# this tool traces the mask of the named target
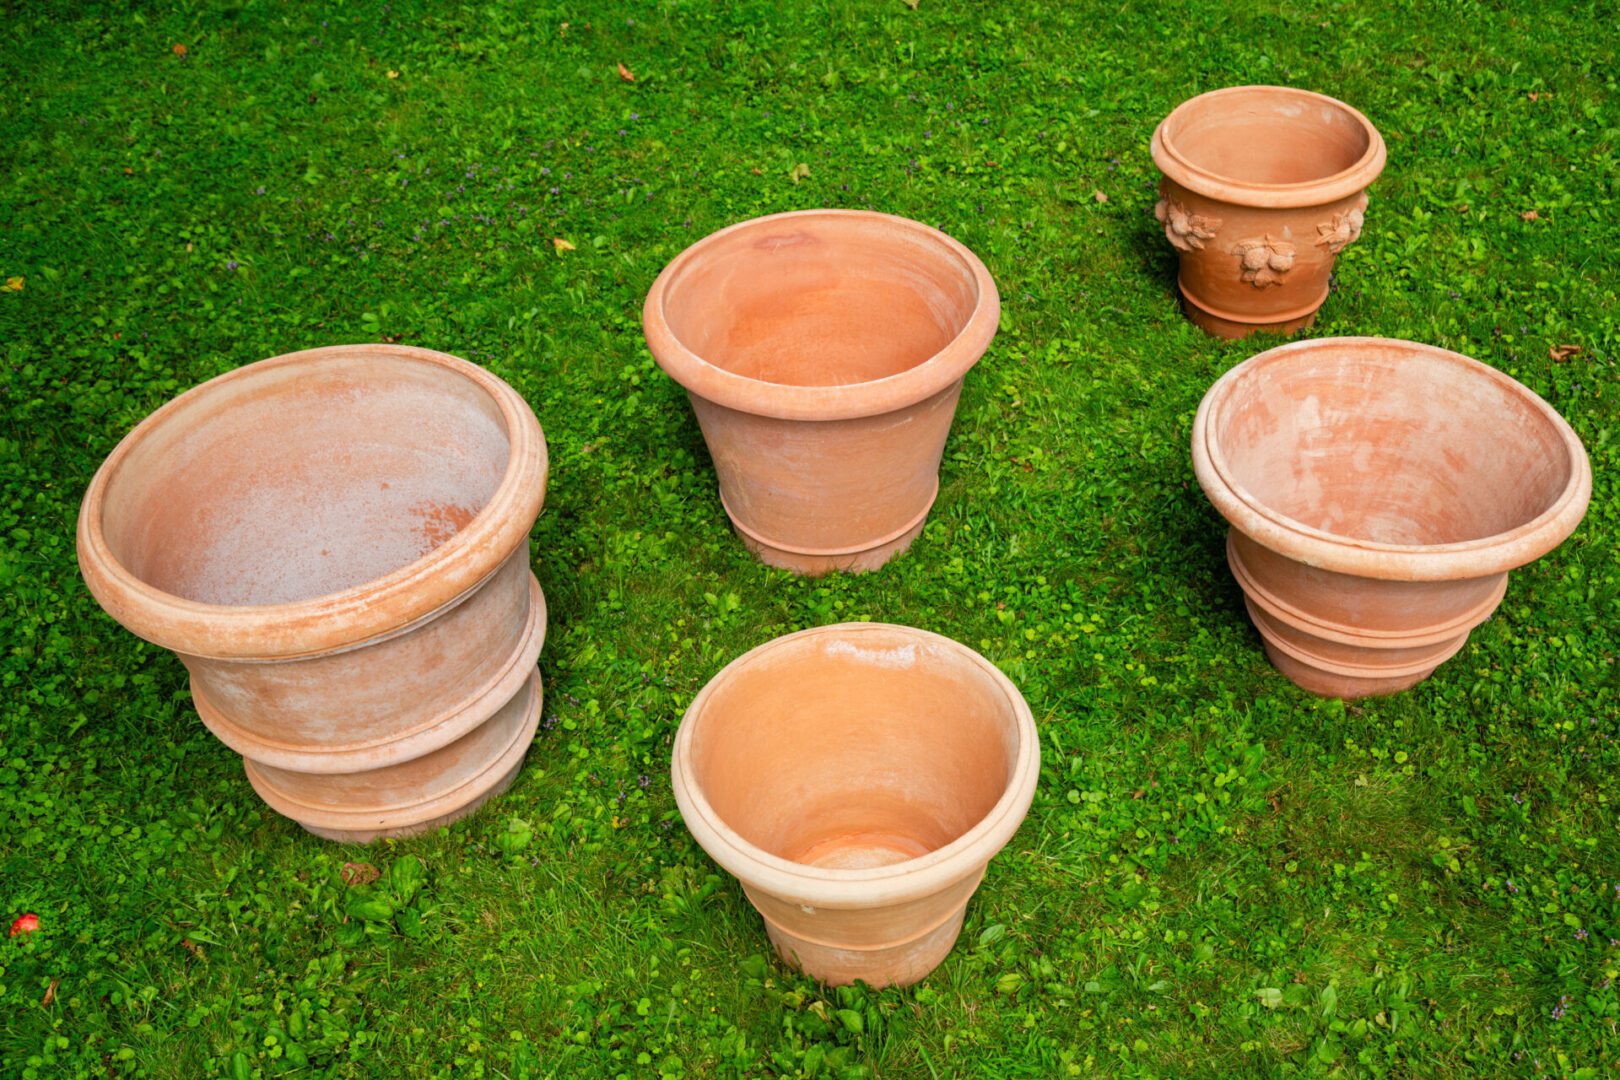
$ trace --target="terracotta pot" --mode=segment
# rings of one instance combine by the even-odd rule
[[[547,476],[545,439],[531,410],[511,387],[481,368],[446,354],[399,346],[363,345],[307,350],[251,364],[192,389],[156,411],[123,439],[95,475],[82,504],[78,527],[79,565],[96,600],[132,633],[177,653],[190,672],[193,699],[205,725],[246,759],[247,775],[266,802],[319,836],[355,842],[420,832],[468,813],[512,782],[539,720],[540,690],[534,665],[545,635],[544,599],[528,564],[528,535],[542,503]]]
[[[984,352],[999,326],[999,295],[985,267],[970,251],[944,234],[917,222],[872,212],[816,210],[751,219],[711,235],[684,251],[657,277],[644,306],[645,337],[659,365],[687,390],[715,464],[723,506],[746,546],[767,563],[803,573],[874,569],[910,546],[938,493],[938,468],[964,376]]]
[[[1031,803],[1039,772],[1039,745],[1030,710],[1012,683],[982,656],[948,638],[903,626],[851,622],[811,629],[772,640],[730,663],[700,692],[682,720],[673,751],[673,787],[684,821],[703,848],[741,882],[782,958],[823,982],[840,985],[860,979],[874,986],[916,983],[941,962],[958,937],[966,907],[991,858],[1012,838]]]
[[[1542,399],[1506,375],[1458,353],[1409,342],[1372,338],[1332,338],[1289,344],[1260,353],[1227,372],[1205,395],[1192,428],[1196,476],[1214,505],[1231,524],[1227,556],[1271,661],[1290,679],[1312,693],[1347,698],[1396,692],[1418,683],[1463,646],[1471,629],[1491,616],[1504,595],[1508,572],[1556,548],[1580,522],[1590,497],[1591,475],[1584,449],[1568,424]]]
[[[1189,319],[1207,332],[1222,338],[1239,338],[1259,329],[1287,334],[1310,325],[1327,294],[1336,255],[1360,235],[1367,205],[1366,189],[1383,170],[1387,153],[1381,135],[1360,112],[1330,97],[1288,87],[1242,86],[1202,94],[1181,104],[1158,126],[1150,141],[1153,159],[1164,176],[1154,213],[1180,257],[1179,287]]]

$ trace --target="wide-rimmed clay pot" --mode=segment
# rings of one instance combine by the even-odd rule
[[[903,218],[863,211],[813,210],[752,219],[714,233],[685,250],[657,277],[644,306],[645,339],[660,366],[687,390],[715,465],[723,506],[746,546],[767,563],[803,573],[872,570],[906,549],[920,531],[938,492],[939,463],[965,375],[985,351],[999,324],[999,296],[985,266],[961,244],[933,228]]]
[[[901,626],[853,622],[810,629],[770,641],[728,664],[697,696],[682,721],[673,750],[673,786],[686,826],[711,857],[739,880],[783,959],[826,983],[908,984],[920,980],[942,961],[959,935],[966,907],[990,860],[1014,835],[1032,800],[1039,773],[1039,743],[1030,710],[1014,685],[985,658],[949,638]]]
[[[196,387],[160,408],[127,435],[96,473],[82,504],[78,527],[80,569],[100,604],[132,633],[177,653],[190,672],[193,699],[205,725],[245,759],[249,778],[265,802],[319,836],[357,842],[424,831],[468,813],[512,782],[538,723],[541,693],[535,663],[545,635],[545,602],[529,566],[528,535],[541,507],[547,478],[546,442],[531,410],[509,385],[475,365],[446,354],[401,346],[361,345],[306,350],[248,365]]]
[[[1289,87],[1243,86],[1208,92],[1184,102],[1162,121],[1151,138],[1151,153],[1163,176],[1155,215],[1180,256],[1179,286],[1189,318],[1208,333],[1225,338],[1239,338],[1258,329],[1288,334],[1310,325],[1327,295],[1335,257],[1361,234],[1367,202],[1366,190],[1383,170],[1387,150],[1379,133],[1362,113],[1330,97]]]
[[[1227,557],[1273,665],[1306,691],[1342,698],[1397,692],[1416,684],[1462,647],[1471,629],[1492,615],[1504,595],[1509,571],[1553,550],[1575,529],[1592,492],[1589,462],[1574,431],[1545,401],[1513,379],[1473,359],[1437,347],[1379,338],[1331,338],[1289,344],[1260,353],[1225,373],[1204,396],[1193,426],[1193,461],[1199,483],[1230,526]]]

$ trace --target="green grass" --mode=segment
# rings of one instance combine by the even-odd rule
[[[30,1076],[956,1076],[1609,1076],[1620,1064],[1620,433],[1616,40],[1611,6],[1550,3],[1131,5],[666,0],[655,5],[236,4],[10,6],[0,30],[0,279],[0,395],[0,914],[39,913],[41,932],[0,942],[0,1074]],[[185,387],[242,364],[301,347],[384,338],[446,350],[488,365],[527,396],[548,432],[554,470],[533,553],[550,605],[546,723],[513,790],[473,819],[429,837],[360,851],[319,842],[266,809],[191,709],[180,664],[103,616],[77,577],[71,532],[93,469],[133,423]],[[1241,82],[1285,82],[1338,95],[1366,112],[1388,139],[1389,164],[1315,331],[1409,337],[1479,356],[1545,395],[1586,441],[1597,481],[1586,523],[1558,552],[1515,574],[1504,606],[1436,676],[1406,695],[1349,705],[1309,698],[1269,669],[1222,559],[1223,526],[1193,482],[1187,445],[1193,410],[1213,378],[1265,344],[1211,341],[1178,314],[1172,253],[1153,221],[1152,126],[1187,95]],[[1045,768],[1031,814],[970,905],[961,943],[937,972],[909,991],[826,990],[782,968],[744,897],[685,834],[668,787],[669,742],[686,703],[725,660],[790,629],[859,617],[916,624],[980,648],[1020,686],[1038,717]],[[639,304],[659,268],[694,239],[744,217],[810,206],[873,207],[941,225],[984,258],[1005,297],[1003,331],[966,384],[931,521],[909,554],[875,575],[801,581],[751,562],[725,523],[707,454],[682,392],[653,365],[639,334]],[[347,860],[375,863],[385,880],[351,890],[339,875]]]

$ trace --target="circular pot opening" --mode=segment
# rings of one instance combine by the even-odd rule
[[[828,869],[855,870],[886,866],[925,855],[959,839],[987,816],[1013,783],[1021,730],[1018,711],[992,669],[932,640],[875,626],[855,633],[810,635],[789,639],[733,669],[710,689],[691,733],[691,777],[717,817],[749,844],[785,860]]]
[[[826,214],[778,215],[727,229],[695,245],[662,294],[663,317],[671,333],[688,352],[725,371],[762,382],[799,386],[834,386],[869,382],[895,375],[927,362],[963,332],[981,301],[975,270],[931,228],[883,215]]]
[[[1260,506],[1320,531],[1353,540],[1404,546],[1458,544],[1496,536],[1525,526],[1553,508],[1571,484],[1577,466],[1555,413],[1539,398],[1474,361],[1437,350],[1324,344],[1244,367],[1226,388],[1211,430],[1227,474]]]
[[[1317,94],[1281,87],[1243,87],[1201,95],[1184,103],[1167,117],[1161,135],[1170,151],[1193,168],[1232,183],[1271,186],[1320,182],[1352,169],[1372,150],[1373,133],[1364,119],[1347,106]]]
[[[155,589],[192,601],[223,606],[285,604],[312,599],[368,583],[427,555],[468,524],[496,491],[507,466],[511,445],[499,405],[490,394],[464,376],[435,363],[351,350],[340,356],[261,366],[187,394],[136,440],[108,478],[101,507],[103,534],[111,554],[137,578]]]

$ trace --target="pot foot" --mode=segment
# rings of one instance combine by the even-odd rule
[[[966,910],[966,903],[952,911],[943,922],[918,936],[892,945],[856,948],[841,948],[833,944],[796,937],[766,920],[766,929],[775,949],[784,962],[828,986],[849,985],[859,980],[874,988],[911,985],[922,980],[940,964],[952,949],[960,933]]]
[[[925,521],[920,521],[896,539],[877,546],[853,553],[833,555],[807,554],[773,546],[738,530],[738,534],[747,549],[767,565],[791,571],[804,576],[819,576],[832,572],[863,573],[876,570],[892,559],[906,551],[923,529]]]
[[[543,692],[537,671],[516,698],[493,717],[486,724],[511,724],[500,714],[516,715],[516,732],[488,765],[461,784],[417,802],[363,808],[320,806],[298,799],[275,787],[274,771],[244,760],[247,776],[260,797],[276,811],[288,817],[316,836],[341,843],[368,844],[381,838],[402,838],[421,834],[466,817],[509,788],[515,779],[537,730],[542,708]],[[355,790],[365,790],[367,778],[364,774],[351,774]],[[452,744],[439,753],[455,754],[460,744]],[[476,739],[484,730],[477,729],[464,739]]]
[[[1361,676],[1344,674],[1302,662],[1266,641],[1264,647],[1267,657],[1275,668],[1298,687],[1318,696],[1351,700],[1367,697],[1392,695],[1411,688],[1431,675],[1439,664],[1414,673],[1391,676]]]
[[[1183,309],[1188,319],[1207,334],[1222,339],[1240,339],[1257,332],[1288,336],[1310,327],[1314,322],[1322,300],[1318,301],[1303,313],[1296,313],[1277,321],[1255,321],[1238,318],[1231,313],[1222,312],[1203,306],[1178,287]]]

